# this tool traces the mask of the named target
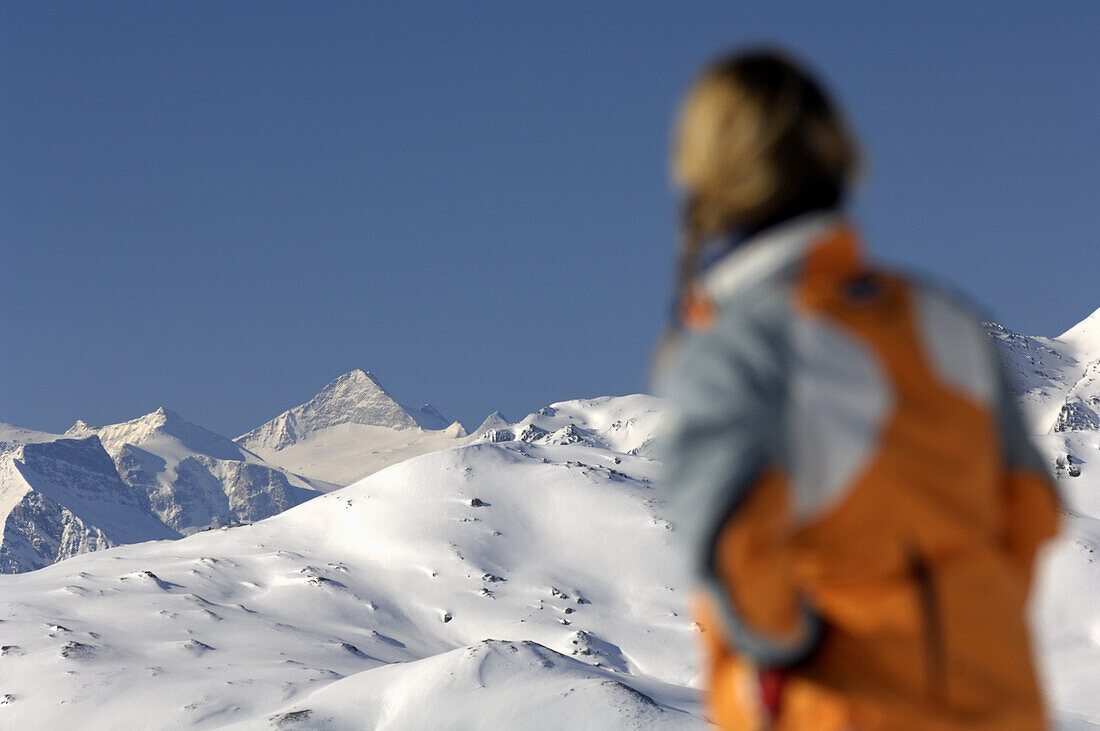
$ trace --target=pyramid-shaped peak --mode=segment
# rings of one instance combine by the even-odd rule
[[[354,369],[337,377],[330,382],[318,393],[318,397],[331,393],[348,394],[362,393],[367,394],[386,393],[385,389],[377,377],[369,371],[361,369]]]
[[[163,406],[159,406],[154,412],[143,417],[151,420],[160,422],[161,424],[176,423],[186,423],[184,419],[175,412]]]
[[[492,429],[507,427],[512,423],[498,410],[488,415],[482,423],[474,432],[474,436],[480,436]]]
[[[64,433],[67,435],[77,434],[89,431],[94,428],[83,419],[77,419],[75,423]]]
[[[295,443],[310,433],[345,424],[354,424],[398,429],[418,427],[417,421],[389,395],[371,372],[361,369],[354,369],[332,380],[312,399],[283,413],[266,423],[237,439],[238,443],[248,449],[282,449]]]
[[[96,430],[101,430],[128,426],[135,429],[164,430],[174,431],[178,428],[198,428],[186,421],[177,413],[161,405],[156,410],[126,422],[100,427],[90,427]]]
[[[341,408],[356,410],[381,408],[387,412],[391,404],[400,408],[373,374],[363,369],[354,369],[332,380],[312,399],[298,408],[318,411],[326,402],[338,402]],[[354,418],[348,421],[358,421]]]
[[[303,416],[317,428],[343,423],[356,423],[368,425],[395,427],[411,427],[417,425],[411,416],[388,394],[375,376],[367,370],[355,369],[333,380],[312,400],[290,411],[297,416],[299,425],[304,425]]]
[[[382,387],[375,376],[371,371],[362,369],[356,368],[334,379],[333,383],[344,382],[350,382],[368,384],[372,384],[381,389]]]

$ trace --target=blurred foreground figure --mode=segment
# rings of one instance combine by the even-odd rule
[[[1037,546],[1056,533],[1058,503],[1044,462],[1034,451],[1009,393],[993,342],[972,310],[938,289],[873,267],[861,257],[858,234],[839,212],[859,156],[837,110],[804,70],[779,54],[760,52],[726,58],[702,74],[683,103],[674,153],[674,172],[686,196],[679,278],[679,323],[663,343],[658,387],[675,407],[666,445],[666,489],[698,570],[701,590],[695,607],[707,656],[709,717],[723,727],[741,729],[1040,729],[1046,724],[1032,660],[1025,608]]]

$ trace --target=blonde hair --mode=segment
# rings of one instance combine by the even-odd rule
[[[673,147],[672,174],[686,194],[676,288],[678,300],[694,275],[702,244],[710,237],[732,231],[752,231],[808,210],[838,206],[857,172],[859,151],[843,119],[811,76],[794,61],[778,52],[765,50],[732,55],[718,60],[704,71],[689,90],[680,109]]]

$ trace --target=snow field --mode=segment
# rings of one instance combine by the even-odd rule
[[[40,729],[79,722],[86,728],[217,728],[233,723],[242,728],[399,728],[556,727],[567,720],[578,728],[698,727],[693,632],[682,612],[683,575],[651,484],[655,462],[584,445],[558,446],[477,443],[418,457],[256,524],[84,555],[30,574],[0,577],[6,610],[0,623],[0,693],[11,697],[0,709],[0,723]]]

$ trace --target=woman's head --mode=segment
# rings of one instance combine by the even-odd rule
[[[681,281],[691,275],[702,240],[729,231],[758,229],[805,211],[833,207],[841,202],[857,171],[859,152],[839,112],[810,75],[791,59],[775,51],[754,51],[725,57],[708,67],[691,87],[682,105],[673,146],[673,175],[686,194],[684,245],[681,260]]]

